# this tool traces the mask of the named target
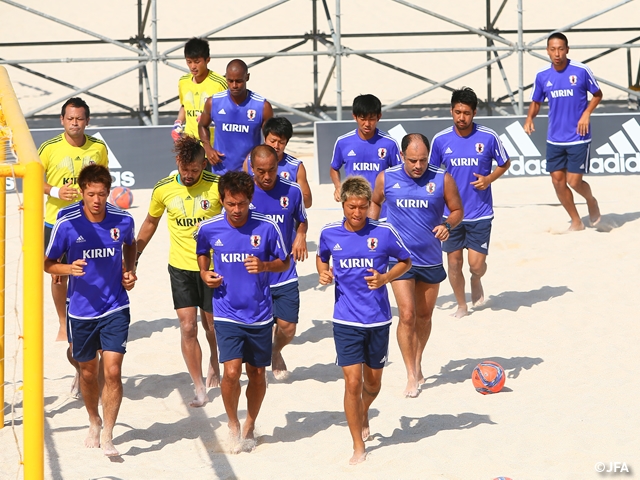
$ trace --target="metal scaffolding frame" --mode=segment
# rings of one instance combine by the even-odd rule
[[[341,0],[335,0],[333,16],[326,0],[311,0],[312,30],[300,34],[290,35],[232,37],[215,36],[226,29],[294,0],[276,0],[259,9],[199,35],[211,42],[238,41],[250,41],[256,43],[266,40],[293,40],[292,44],[276,52],[228,53],[211,54],[211,58],[255,58],[249,68],[277,57],[310,56],[313,62],[313,99],[304,110],[269,99],[275,107],[292,113],[310,121],[331,119],[326,112],[328,108],[322,103],[331,80],[335,76],[335,119],[342,120],[342,86],[343,56],[356,56],[425,82],[428,86],[383,106],[384,111],[407,105],[411,100],[437,89],[451,90],[450,83],[472,73],[486,69],[487,97],[480,100],[490,114],[524,114],[524,92],[532,86],[524,83],[524,54],[548,60],[538,52],[546,48],[543,42],[552,30],[524,30],[523,25],[523,0],[511,0],[516,3],[518,24],[516,30],[498,30],[496,25],[509,0],[503,0],[492,18],[491,0],[485,0],[486,17],[485,28],[479,29],[405,0],[389,0],[415,12],[433,17],[458,28],[460,30],[429,32],[402,32],[342,34],[341,29]],[[158,125],[162,108],[176,101],[178,96],[159,103],[159,88],[158,67],[161,63],[184,72],[189,70],[173,62],[184,58],[176,52],[186,44],[186,38],[158,38],[157,0],[137,0],[137,34],[127,40],[117,40],[39,11],[13,0],[0,0],[1,2],[93,37],[91,40],[4,43],[0,47],[8,47],[109,44],[121,48],[128,56],[62,58],[0,59],[0,64],[5,64],[70,89],[68,94],[39,106],[26,113],[25,117],[37,118],[37,114],[77,94],[86,94],[116,107],[123,116],[135,116],[145,125]],[[379,54],[422,53],[440,53],[445,52],[485,52],[487,60],[443,80],[432,79],[373,56]],[[25,65],[73,62],[134,62],[132,66],[85,86],[77,86],[42,73]],[[486,45],[479,46],[384,49],[351,49],[342,42],[348,38],[425,37],[466,35],[485,40]],[[587,63],[622,49],[627,51],[628,86],[621,85],[604,77],[597,76],[598,81],[637,99],[640,94],[640,63],[634,78],[631,49],[640,48],[640,35],[623,43],[609,44],[572,45],[572,49],[595,49],[603,51],[582,62]],[[94,93],[91,89],[138,70],[138,108],[126,105],[119,100]],[[640,27],[614,28],[576,28],[582,24],[635,0],[620,0],[607,7],[570,23],[554,31],[599,33],[612,31],[639,32]],[[502,61],[513,54],[518,57],[518,73],[517,88],[513,90]],[[508,94],[498,98],[492,98],[492,67],[495,63]],[[321,88],[318,66],[318,56],[333,57],[333,62]],[[319,10],[325,17],[329,33],[321,32],[318,27]],[[524,43],[524,34],[542,34],[528,43]],[[161,52],[159,43],[169,43],[173,45]],[[517,35],[517,41],[508,40],[505,35]],[[301,46],[311,44],[311,50],[298,50]],[[150,22],[151,36],[145,34]]]

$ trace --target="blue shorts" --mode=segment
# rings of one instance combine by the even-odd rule
[[[585,174],[589,173],[590,157],[590,143],[585,143],[570,145],[558,145],[547,143],[546,158],[546,169],[549,173],[565,169],[570,173],[581,174]]]
[[[333,322],[333,332],[337,355],[337,365],[342,367],[351,365],[364,363],[372,369],[379,369],[383,368],[388,358],[389,336],[390,324],[377,327],[368,328],[348,325]]]
[[[237,323],[225,321],[214,321],[214,325],[217,341],[219,362],[221,363],[240,358],[243,363],[247,363],[255,367],[265,367],[271,365],[272,347],[272,337],[273,323],[257,327],[248,326]]]
[[[300,303],[299,286],[297,279],[296,281],[270,289],[272,298],[274,318],[280,319],[289,323],[298,323]]]
[[[415,279],[416,282],[421,282],[429,284],[438,284],[445,280],[447,276],[444,268],[441,264],[436,266],[413,266],[405,273],[393,281],[400,280]],[[389,271],[395,264],[395,262],[389,262]]]
[[[110,351],[125,354],[130,321],[130,309],[127,307],[97,319],[91,320],[80,320],[68,317],[68,338],[72,346],[72,357],[79,362],[87,362],[93,360],[99,350]]]
[[[474,222],[462,223],[451,230],[449,238],[442,243],[442,251],[449,253],[465,248],[470,249],[488,256],[488,250],[492,224],[492,219],[480,220]]]

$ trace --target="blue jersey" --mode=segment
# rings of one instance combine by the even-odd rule
[[[239,106],[233,101],[228,90],[226,90],[211,96],[211,118],[215,126],[214,149],[224,154],[221,164],[211,166],[214,174],[222,175],[228,171],[241,171],[244,160],[254,147],[261,144],[261,132],[265,99],[251,91],[247,91],[247,97]]]
[[[213,250],[213,257],[216,272],[223,277],[222,284],[213,290],[213,309],[216,321],[232,322],[250,326],[262,326],[273,322],[272,303],[270,289],[270,274],[266,272],[255,274],[248,273],[244,264],[246,257],[254,256],[263,261],[271,261],[278,257],[284,261],[288,255],[282,235],[277,225],[267,217],[258,213],[250,212],[246,223],[238,228],[231,226],[223,213],[202,222],[198,230],[196,251],[198,255],[206,254]]]
[[[586,143],[591,142],[591,130],[584,137],[577,133],[578,122],[588,105],[588,99],[587,92],[594,94],[598,92],[600,88],[593,74],[587,65],[569,60],[564,70],[557,72],[551,63],[537,73],[531,95],[531,100],[540,103],[547,99],[549,103],[549,117],[547,138],[549,143],[563,145]]]
[[[296,234],[296,229],[299,223],[306,222],[307,218],[301,190],[298,184],[278,177],[271,191],[264,191],[256,184],[251,206],[255,211],[268,217],[278,225],[283,236],[286,250],[290,253]],[[298,277],[294,260],[291,258],[289,270],[279,273],[270,273],[270,287],[276,287],[296,281]]]
[[[509,159],[503,145],[496,133],[488,128],[474,123],[471,133],[465,137],[458,135],[453,126],[445,129],[434,136],[428,162],[435,167],[445,166],[456,182],[462,200],[464,213],[464,222],[471,222],[494,217],[491,185],[484,190],[477,189],[470,183],[477,180],[474,173],[486,176],[491,173],[493,159],[500,166],[504,165]],[[445,204],[444,216],[448,216],[450,212]]]
[[[331,166],[335,170],[339,170],[344,165],[346,176],[361,175],[369,181],[371,188],[375,189],[375,182],[378,174],[388,168],[402,163],[400,157],[398,143],[387,133],[378,129],[370,140],[362,140],[357,129],[338,138],[335,144]],[[386,218],[386,208],[384,204],[379,218]]]
[[[129,306],[128,294],[122,285],[122,256],[123,244],[133,245],[135,231],[133,217],[128,213],[112,205],[107,203],[105,218],[100,222],[90,222],[84,213],[82,201],[63,209],[63,215],[55,222],[45,256],[50,259],[58,259],[66,253],[68,264],[83,258],[86,262],[83,276],[69,276],[68,295],[69,303],[68,314],[72,319],[85,320],[100,318]]]
[[[302,161],[297,159],[289,154],[285,153],[282,160],[278,161],[278,175],[282,178],[293,182],[297,182],[297,178],[299,166],[302,164]],[[250,154],[248,158],[247,168],[249,175],[254,176],[250,161]]]
[[[435,236],[433,229],[442,223],[442,218],[445,206],[444,195],[444,180],[445,172],[430,165],[420,178],[414,179],[407,174],[404,165],[399,165],[384,171],[384,188],[385,202],[388,206],[388,214],[387,221],[396,228],[411,254],[412,265],[421,267],[442,265],[442,259],[441,242]]]
[[[391,323],[391,313],[386,286],[370,291],[364,277],[371,276],[370,268],[382,273],[387,271],[390,257],[400,260],[407,260],[411,256],[395,229],[389,224],[368,219],[366,225],[358,232],[351,232],[344,227],[344,220],[325,225],[321,231],[318,246],[318,255],[323,262],[328,263],[333,256],[333,273],[335,280],[335,296],[334,321],[338,323],[363,327],[376,327]]]

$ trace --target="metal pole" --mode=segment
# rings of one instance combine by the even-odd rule
[[[524,115],[524,72],[523,59],[524,51],[523,28],[523,0],[518,0],[517,12],[518,18],[518,115]]]
[[[152,50],[153,72],[153,94],[152,117],[152,121],[153,125],[158,125],[159,121],[158,103],[159,93],[159,87],[158,64],[159,59],[158,55],[157,22],[157,0],[152,0]]]
[[[488,65],[486,71],[487,93],[487,105],[488,115],[492,115],[491,107],[492,101],[492,82],[491,65]],[[493,31],[493,27],[491,23],[491,14],[490,10],[491,6],[491,0],[486,0],[486,28],[487,32]],[[493,46],[493,41],[487,37],[486,42],[487,47]],[[487,50],[486,57],[487,61],[491,60],[492,53]]]
[[[139,112],[140,117],[141,119],[143,114],[144,108],[144,85],[143,87],[144,78],[142,69],[138,69],[138,74]],[[143,56],[142,47],[140,43],[143,37],[142,14],[142,0],[137,0],[138,26],[138,33],[137,35],[138,47],[140,50],[140,56]]]
[[[317,0],[312,0],[312,31],[313,39],[312,44],[314,52],[317,52],[318,43],[317,38],[318,31],[317,28]],[[318,58],[315,54],[313,57],[313,82],[314,98],[313,105],[314,109],[319,108],[318,99]]]
[[[342,120],[342,78],[341,59],[342,51],[340,33],[341,35],[341,23],[340,0],[336,0],[336,36],[335,34],[336,42],[335,49],[336,71],[336,120]]]

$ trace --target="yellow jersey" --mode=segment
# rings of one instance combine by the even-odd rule
[[[84,145],[80,147],[72,146],[67,142],[64,132],[59,135],[43,143],[38,151],[45,173],[47,183],[52,186],[59,187],[70,185],[77,187],[77,179],[81,169],[85,166],[91,164],[96,164],[108,167],[108,158],[106,145],[102,140],[86,135]],[[78,200],[68,201],[48,196],[45,211],[45,224],[51,226],[55,223],[59,209],[67,206]]]
[[[189,271],[199,271],[197,260],[195,235],[200,222],[219,214],[221,210],[218,187],[219,176],[204,170],[199,180],[193,186],[187,187],[180,182],[178,173],[159,181],[153,189],[149,210],[149,215],[160,218],[166,209],[168,213],[168,226],[170,238],[169,264],[176,268]]]
[[[224,91],[228,88],[225,78],[210,70],[207,76],[200,84],[193,82],[193,74],[188,74],[181,77],[178,84],[180,104],[184,107],[186,118],[184,133],[199,138],[198,127],[198,120],[203,111],[206,100],[216,93]],[[214,133],[213,125],[211,130],[211,145],[213,145]]]

